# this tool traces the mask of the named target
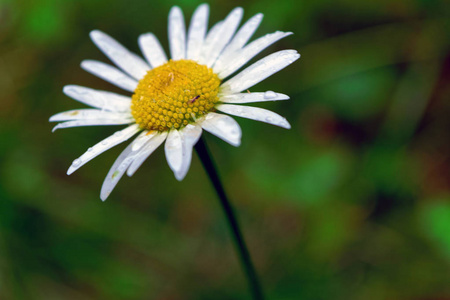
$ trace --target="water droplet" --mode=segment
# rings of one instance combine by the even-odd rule
[[[273,118],[271,117],[267,117],[266,116],[265,121],[270,122],[274,121],[273,120]]]
[[[107,145],[108,144],[108,140],[104,140],[100,143],[103,145]]]
[[[87,152],[91,152],[93,149],[94,148],[90,147],[87,149]]]
[[[118,131],[113,134],[115,135],[113,136],[118,137],[122,135],[122,132]]]
[[[72,166],[74,167],[78,167],[80,166],[82,162],[81,159],[76,159],[72,162]]]
[[[266,91],[264,94],[264,99],[273,99],[277,97],[277,94],[275,92],[271,91]]]
[[[86,91],[82,89],[77,89],[73,87],[69,86],[67,86],[63,89],[68,93],[72,93],[81,95],[86,93]]]

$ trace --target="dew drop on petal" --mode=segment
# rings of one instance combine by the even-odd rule
[[[264,94],[264,99],[273,99],[277,97],[277,94],[275,92],[271,91],[266,91]]]
[[[268,122],[272,122],[273,121],[272,117],[267,117],[264,119]]]
[[[82,161],[79,159],[75,159],[72,163],[73,168],[74,167],[77,167],[81,165]]]
[[[82,89],[70,89],[71,92],[81,95],[85,95],[89,94],[88,90]]]

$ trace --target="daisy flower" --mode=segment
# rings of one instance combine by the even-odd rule
[[[230,115],[261,121],[285,128],[291,128],[286,119],[275,113],[261,108],[239,105],[248,103],[290,99],[286,95],[270,91],[249,93],[248,89],[297,60],[301,56],[294,50],[285,50],[270,54],[234,75],[241,68],[267,46],[293,33],[277,31],[263,36],[249,43],[248,42],[262,20],[262,14],[254,15],[238,29],[244,10],[238,6],[226,18],[207,30],[209,7],[204,4],[196,8],[186,35],[184,18],[181,9],[175,6],[170,11],[168,21],[168,33],[171,59],[169,61],[157,38],[150,32],[139,36],[138,43],[145,59],[130,51],[105,33],[94,29],[89,35],[97,46],[117,67],[95,60],[85,60],[80,64],[83,69],[131,93],[127,96],[75,85],[66,85],[63,90],[66,95],[94,108],[72,110],[56,114],[50,118],[50,122],[63,122],[56,125],[53,130],[72,127],[99,125],[129,125],[125,129],[118,131],[87,150],[83,155],[74,160],[67,173],[72,173],[98,155],[138,134],[116,160],[106,177],[101,190],[101,199],[105,200],[123,175],[132,176],[147,158],[163,143],[168,164],[178,180],[183,180],[189,168],[193,149],[204,129],[234,146],[240,146],[241,130],[237,122]]]

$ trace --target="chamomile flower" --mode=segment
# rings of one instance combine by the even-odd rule
[[[178,180],[183,180],[189,168],[193,149],[204,129],[234,146],[240,146],[241,130],[237,122],[230,115],[261,121],[285,128],[291,128],[286,119],[275,113],[261,108],[239,105],[247,103],[290,99],[286,95],[270,91],[247,93],[248,89],[297,60],[301,56],[294,50],[283,50],[267,56],[234,75],[242,67],[265,48],[292,33],[278,31],[263,36],[249,43],[250,39],[262,20],[262,14],[254,15],[238,29],[243,15],[243,8],[236,8],[222,21],[207,30],[209,7],[204,3],[196,9],[186,34],[184,18],[181,9],[175,6],[170,10],[168,24],[170,61],[155,35],[148,33],[139,36],[138,42],[145,59],[131,52],[105,33],[95,30],[90,33],[91,39],[117,67],[95,60],[85,60],[80,64],[83,69],[131,93],[127,96],[75,85],[64,86],[63,92],[68,96],[94,108],[67,111],[51,116],[50,121],[61,122],[52,129],[98,125],[128,125],[87,150],[83,155],[74,160],[67,173],[72,173],[98,155],[138,134],[116,160],[106,177],[101,190],[101,199],[105,200],[123,175],[132,176],[147,158],[163,143],[168,164]]]

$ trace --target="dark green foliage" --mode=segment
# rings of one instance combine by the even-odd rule
[[[251,91],[273,90],[290,95],[292,100],[259,105],[285,115],[292,124],[291,131],[239,118],[243,131],[242,147],[235,148],[208,134],[206,138],[239,218],[245,236],[268,299],[292,300],[321,299],[450,299],[450,51],[449,4],[442,0],[359,1],[355,0],[319,1],[239,1],[245,12],[245,19],[260,11],[266,15],[255,37],[278,30],[296,33],[266,50],[264,54],[286,48],[297,49],[302,55],[299,61],[255,87]],[[63,95],[62,87],[69,83],[123,93],[119,89],[83,71],[79,66],[82,59],[108,60],[91,42],[88,35],[91,29],[102,29],[133,51],[138,52],[137,36],[145,32],[155,32],[167,50],[167,14],[173,4],[181,5],[188,20],[199,1],[125,1],[1,0],[0,8],[0,299],[249,299],[246,282],[215,194],[196,155],[186,179],[178,183],[167,165],[162,148],[154,153],[132,179],[123,178],[105,204],[99,200],[100,186],[110,167],[125,145],[120,145],[97,158],[69,177],[65,173],[72,160],[101,139],[113,133],[118,128],[106,127],[75,128],[51,133],[52,124],[46,121],[54,113],[84,106]],[[212,2],[210,24],[220,21],[237,4],[229,1]]]

